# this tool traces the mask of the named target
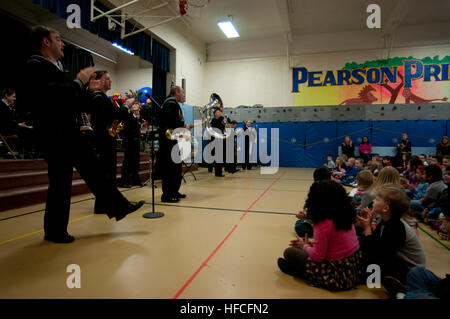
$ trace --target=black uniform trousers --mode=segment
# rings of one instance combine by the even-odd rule
[[[123,212],[129,204],[129,201],[118,191],[116,187],[109,182],[105,171],[94,150],[83,135],[74,133],[71,137],[63,136],[49,136],[45,137],[47,142],[43,149],[44,157],[48,165],[48,172],[49,184],[46,202],[44,221],[44,230],[46,236],[56,237],[63,236],[67,233],[67,228],[69,220],[73,168],[74,166],[95,196],[97,198],[108,204],[106,212],[109,218],[113,218],[119,213]]]
[[[224,163],[226,162],[226,148],[225,139],[218,142],[220,143],[217,145],[221,145],[222,149],[223,159],[222,158],[222,163],[219,161],[215,161],[214,164],[215,176],[222,176],[223,174]],[[212,153],[213,156],[215,156],[215,151],[217,150],[213,150]],[[217,146],[219,147],[221,146]]]
[[[162,198],[170,198],[177,197],[181,185],[182,175],[182,166],[181,161],[179,164],[174,162],[172,159],[172,148],[175,154],[179,154],[179,150],[178,145],[170,141],[160,141],[160,159],[162,179]]]
[[[116,140],[113,136],[99,136],[95,137],[96,151],[101,164],[105,172],[107,181],[113,186],[116,187],[117,165],[117,161]],[[108,206],[107,203],[103,202],[102,198],[96,198],[94,208],[95,213],[104,213]]]
[[[252,168],[251,160],[250,147],[250,138],[247,136],[245,136],[245,146],[244,144],[245,152],[244,163],[242,164],[242,168],[245,169],[251,170]]]

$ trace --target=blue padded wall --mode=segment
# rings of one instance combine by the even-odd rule
[[[337,155],[337,149],[338,141],[336,140],[337,122],[306,122],[306,138],[305,157],[305,161],[302,166],[305,167],[317,167],[322,166],[326,161],[327,154]]]
[[[371,142],[372,146],[395,146],[401,139],[401,135],[403,132],[407,132],[407,121],[373,121],[373,128]]]
[[[437,121],[407,121],[407,133],[409,134],[409,138],[413,146],[422,147],[431,147],[436,146],[439,142],[442,136],[445,135],[447,123],[447,121]]]
[[[295,122],[281,123],[275,122],[277,123],[272,123],[272,128],[279,128],[279,165],[282,167],[305,167],[305,154],[303,145],[305,137],[306,122]],[[271,140],[271,143],[277,142],[275,140]]]
[[[422,121],[353,121],[343,122],[339,121],[323,122],[271,122],[257,123],[258,131],[262,128],[268,128],[267,149],[269,156],[271,151],[271,143],[277,142],[271,138],[271,128],[279,128],[279,166],[284,167],[319,167],[325,163],[327,154],[331,154],[335,159],[338,153],[338,147],[343,140],[345,135],[350,135],[357,148],[363,136],[368,136],[373,148],[392,148],[394,153],[396,145],[401,139],[401,134],[404,132],[408,134],[414,148],[418,151],[427,150],[427,154],[434,154],[436,146],[443,135],[449,135],[450,120],[424,120]],[[243,143],[241,138],[238,143]]]

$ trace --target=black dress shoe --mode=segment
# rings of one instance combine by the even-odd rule
[[[119,213],[116,217],[116,221],[119,221],[128,215],[136,211],[140,208],[146,203],[144,202],[146,201],[142,200],[136,203],[130,203],[123,213]]]
[[[161,197],[161,202],[174,203],[176,203],[180,201],[179,198],[175,197],[171,197],[167,198],[165,197]]]
[[[118,186],[122,188],[131,188],[132,186],[128,184],[119,184]]]
[[[180,199],[185,198],[186,198],[187,195],[185,194],[177,193],[176,197]]]
[[[61,236],[49,236],[45,235],[44,238],[44,240],[49,241],[55,243],[62,243],[60,244],[70,243],[74,241],[75,239],[74,237],[67,233],[65,235]]]
[[[225,175],[215,175],[215,177],[225,177]]]

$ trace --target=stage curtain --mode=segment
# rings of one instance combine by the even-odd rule
[[[147,34],[142,32],[121,40],[121,34],[120,27],[116,27],[113,31],[108,29],[108,21],[107,17],[103,17],[95,21],[94,23],[90,22],[90,0],[32,0],[33,3],[39,5],[44,8],[49,10],[64,19],[66,19],[68,15],[66,11],[69,4],[76,4],[80,6],[81,10],[81,25],[83,29],[87,30],[112,43],[116,42],[134,52],[137,56],[153,64],[152,52],[157,52],[157,59],[156,66],[169,73],[170,67],[170,50]],[[125,28],[126,34],[136,30],[133,24],[126,22]],[[108,11],[111,9],[96,1],[95,6],[104,12]],[[156,49],[152,51],[152,41]],[[97,11],[95,15],[99,14]]]

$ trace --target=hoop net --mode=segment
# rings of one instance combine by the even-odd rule
[[[186,0],[187,6],[188,8],[192,7],[193,8],[202,8],[207,6],[210,2],[210,0]]]

